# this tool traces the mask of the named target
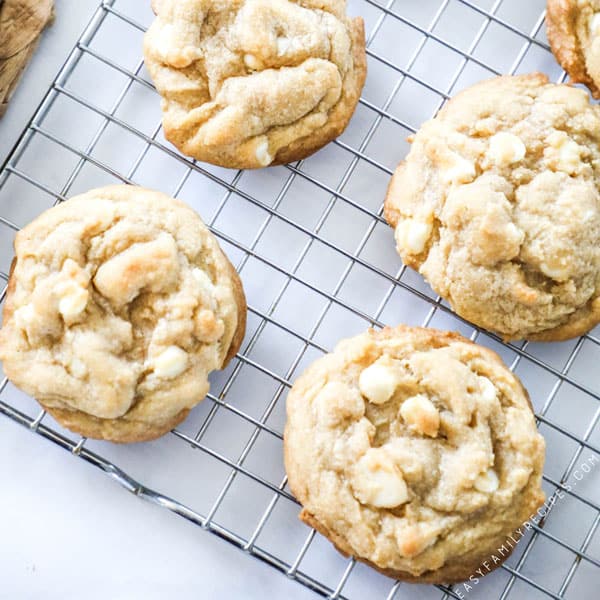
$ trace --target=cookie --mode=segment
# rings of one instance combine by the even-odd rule
[[[363,19],[346,17],[346,0],[238,0],[231,2],[212,0],[152,0],[156,19],[145,35],[144,50],[146,65],[162,98],[163,125],[166,138],[184,153],[196,159],[229,168],[256,168],[287,163],[307,157],[341,134],[351,119],[367,75]]]
[[[591,104],[585,91],[565,85],[550,84],[543,74],[499,77],[479,83],[452,98],[433,120],[426,122],[414,136],[410,153],[393,174],[385,203],[386,220],[395,228],[396,245],[404,263],[418,270],[459,315],[481,327],[494,331],[506,339],[562,340],[581,335],[600,322],[600,129],[600,108]]]
[[[54,0],[0,0],[0,118],[7,109],[9,101],[17,86],[21,76],[34,53],[43,30],[52,22],[54,15]]]
[[[553,53],[560,64],[565,70],[573,82],[586,84],[595,98],[600,98],[600,2],[596,0],[548,0],[546,16],[547,35]]]
[[[299,517],[329,539],[344,555],[351,555],[389,576],[412,582],[449,583],[468,579],[486,560],[494,569],[510,554],[510,535],[523,525],[544,501],[541,483],[545,444],[538,433],[526,390],[495,353],[453,333],[403,326],[376,332],[372,330],[340,343],[333,352],[316,361],[296,382],[288,395],[285,435],[285,462],[290,488],[303,507]]]
[[[118,185],[93,190],[49,209],[18,233],[0,333],[0,355],[5,375],[18,387],[35,398],[60,424],[84,436],[120,442],[137,442],[159,437],[180,423],[209,390],[208,373],[225,366],[238,350],[245,332],[246,304],[240,280],[218,243],[196,213],[181,202],[158,192],[132,186]]]

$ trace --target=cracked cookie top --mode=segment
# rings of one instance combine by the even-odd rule
[[[544,459],[544,439],[538,434],[526,391],[496,354],[455,334],[420,328],[399,327],[366,333],[341,342],[332,353],[316,361],[295,383],[288,397],[285,436],[285,462],[291,490],[304,507],[300,517],[331,539],[342,552],[356,556],[392,576],[434,582],[448,582],[467,578],[542,504],[541,475]]]
[[[90,191],[48,210],[17,234],[15,242],[16,257],[12,269],[0,338],[0,355],[5,373],[10,380],[85,435],[122,440],[152,437],[204,398],[209,388],[208,373],[221,367],[235,351],[244,328],[245,305],[238,277],[214,238],[197,214],[180,202],[157,192],[131,186],[113,186]]]
[[[458,314],[480,326],[497,332],[507,339],[559,340],[583,334],[600,321],[600,224],[600,112],[583,90],[549,83],[543,74],[498,77],[478,84],[457,95],[413,137],[411,151],[397,169],[390,185],[385,205],[387,221],[394,227],[397,246],[404,262],[422,273],[437,293],[449,301]]]
[[[293,161],[307,156],[339,135],[345,128],[356,106],[366,75],[365,41],[362,20],[346,17],[346,0],[153,0],[153,7],[157,17],[146,34],[144,44],[146,65],[162,98],[163,122],[166,137],[185,153],[197,159],[232,168],[256,168]]]

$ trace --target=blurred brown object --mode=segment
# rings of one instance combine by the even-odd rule
[[[18,82],[20,76],[36,48],[40,34],[53,17],[53,10],[54,0],[0,0],[0,118],[4,113],[8,105],[8,101]]]

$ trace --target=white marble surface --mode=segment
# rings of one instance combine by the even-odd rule
[[[23,428],[2,417],[0,421],[0,552],[0,600],[68,600],[72,598],[91,600],[157,600],[169,597],[263,599],[267,589],[273,598],[294,598],[306,600],[315,596],[301,586],[217,538],[167,511],[158,508],[128,494],[100,472]]]
[[[129,495],[100,472],[5,418],[0,416],[0,600],[46,600],[79,598],[106,600],[150,600],[171,597],[220,598],[264,598],[267,589],[273,598],[314,598],[312,593],[226,543],[176,516]],[[0,163],[4,160],[38,105],[68,53],[98,4],[97,0],[56,0],[57,14],[55,23],[46,33],[0,125]]]

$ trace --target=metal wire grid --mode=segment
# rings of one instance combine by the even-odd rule
[[[185,476],[203,477],[202,486],[191,491],[170,479],[154,481],[135,451],[73,437],[4,380],[0,383],[0,412],[98,467],[135,494],[163,506],[218,535],[321,594],[333,598],[465,597],[462,586],[417,588],[393,582],[350,560],[342,559],[317,534],[296,522],[297,504],[288,491],[280,460],[285,394],[292,380],[307,363],[332,347],[337,339],[371,326],[402,321],[456,329],[499,352],[531,389],[538,421],[548,441],[548,463],[544,481],[548,496],[561,491],[565,495],[522,542],[504,566],[467,593],[472,598],[593,597],[592,584],[600,574],[600,483],[593,473],[575,487],[573,476],[584,459],[599,456],[600,386],[588,375],[600,352],[600,339],[595,331],[573,342],[559,345],[502,345],[500,340],[460,320],[411,272],[398,267],[391,234],[381,215],[382,194],[394,164],[407,150],[399,140],[432,115],[455,90],[487,75],[542,69],[560,79],[563,75],[553,61],[543,37],[543,1],[521,3],[516,0],[424,0],[420,2],[360,0],[349,3],[353,13],[366,16],[370,81],[348,132],[314,159],[258,173],[231,172],[195,163],[178,154],[163,140],[158,113],[143,123],[138,114],[159,103],[139,56],[139,39],[150,16],[127,0],[102,2],[0,174],[0,255],[1,301],[5,298],[11,240],[19,226],[50,205],[95,184],[117,181],[149,183],[196,206],[235,261],[249,294],[249,330],[241,352],[227,370],[213,377],[211,394],[171,436],[150,446],[155,457],[176,452]],[[128,167],[115,158],[128,143],[136,150]],[[100,70],[91,81],[85,77],[92,63]],[[225,447],[234,435],[243,441],[233,449]]]

